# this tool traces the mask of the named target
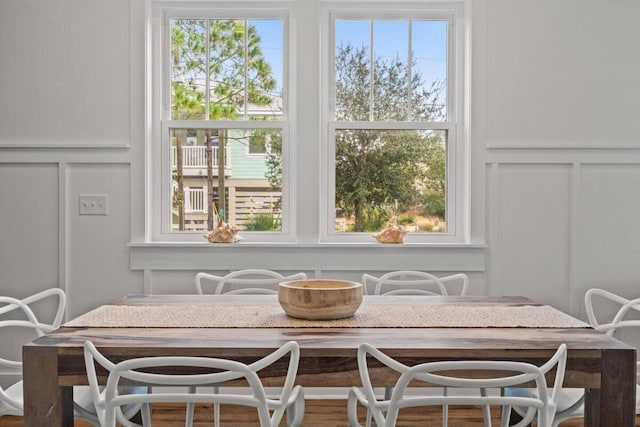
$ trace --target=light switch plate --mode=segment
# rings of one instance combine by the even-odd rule
[[[79,194],[79,215],[108,215],[108,194]]]

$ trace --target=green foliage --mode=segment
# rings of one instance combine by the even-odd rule
[[[438,157],[438,151],[444,151],[441,136],[430,132],[406,130],[402,131],[347,129],[336,131],[335,151],[336,203],[345,213],[352,212],[355,218],[354,230],[358,232],[367,231],[372,222],[369,206],[384,206],[396,201],[403,207],[421,204],[421,192],[428,187],[432,192],[441,191],[440,195],[444,199],[445,164],[435,166],[430,163]],[[375,58],[373,81],[374,86],[373,99],[374,110],[370,112],[371,90],[370,58],[366,47],[357,48],[350,45],[338,47],[336,54],[336,121],[369,121],[372,113],[375,121],[430,121],[442,117],[444,111],[434,102],[444,86],[434,81],[429,90],[425,89],[420,73],[415,73],[409,83],[408,64],[399,59],[390,60]],[[407,102],[408,90],[411,94],[411,118]]]
[[[423,205],[425,210],[425,214],[435,216],[442,218],[445,218],[446,210],[446,205],[445,200],[441,192],[435,192],[427,191],[423,197]]]
[[[249,20],[222,19],[218,20],[198,19],[173,19],[171,23],[171,49],[169,77],[171,82],[171,118],[175,120],[206,120],[237,119],[238,115],[243,113],[248,105],[260,106],[269,105],[273,100],[276,84],[271,68],[260,49],[260,38],[255,27],[249,24]],[[176,138],[172,142],[179,150],[186,140],[186,132],[179,133],[176,129]],[[218,183],[218,193],[224,196],[226,188],[224,174],[219,174],[217,179]],[[208,162],[207,175],[209,185],[213,186],[213,162]],[[218,152],[224,158],[225,140],[220,136]],[[210,215],[208,219],[208,229],[213,227],[213,219]],[[175,181],[181,183],[183,176],[177,176]],[[219,203],[224,207],[224,200],[222,196]],[[207,203],[214,204],[210,196]]]
[[[386,210],[379,206],[367,206],[364,210],[364,222],[364,231],[369,232],[375,232],[381,230],[387,224],[389,220],[389,216]]]
[[[439,217],[444,219],[446,212],[446,201],[445,197],[446,193],[446,151],[442,145],[437,141],[433,141],[432,148],[429,153],[428,162],[429,167],[426,172],[425,187],[423,191],[422,202],[426,214]]]
[[[248,222],[244,226],[245,230],[250,231],[266,231],[277,230],[278,226],[277,222],[271,214],[262,213],[255,216]]]
[[[416,216],[412,215],[404,214],[406,215],[399,215],[397,220],[400,225],[404,225],[409,224],[414,222]]]
[[[172,105],[172,119],[204,119],[206,98],[203,83],[207,79],[210,83],[210,92],[209,119],[216,120],[225,118],[234,119],[244,105],[245,89],[248,95],[248,102],[253,105],[267,105],[272,102],[272,93],[276,88],[276,81],[273,77],[271,67],[266,61],[260,47],[260,38],[255,27],[248,25],[248,21],[227,19],[217,20],[195,19],[177,19],[172,21],[171,31],[172,54],[171,59]],[[246,89],[244,75],[245,66],[244,62],[245,50],[247,55],[248,76]]]

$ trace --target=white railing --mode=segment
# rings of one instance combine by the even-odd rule
[[[229,207],[230,205],[229,220],[234,224],[242,227],[255,216],[261,214],[270,214],[281,219],[281,212],[277,206],[281,201],[282,193],[275,191],[265,190],[256,192],[234,191],[230,191]],[[184,186],[184,213],[194,215],[190,220],[195,222],[191,223],[191,229],[206,229],[206,219],[202,215],[208,213],[208,186],[192,188]],[[174,193],[177,189],[177,184],[174,183],[173,188]]]
[[[202,212],[207,213],[208,209],[207,198],[207,187],[205,186],[201,188],[194,188],[184,187],[184,212],[187,213]]]
[[[206,146],[182,146],[182,159],[183,167],[188,168],[207,168]],[[171,164],[172,168],[177,168],[177,147],[173,146],[171,152]],[[212,147],[213,168],[217,167],[218,163],[218,147]],[[228,156],[225,156],[225,167],[228,167]]]

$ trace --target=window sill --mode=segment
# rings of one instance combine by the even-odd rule
[[[131,266],[131,270],[231,270],[247,268],[262,268],[275,270],[318,271],[366,270],[371,271],[406,270],[444,271],[468,272],[485,270],[486,244],[443,244],[410,243],[398,244],[361,243],[324,243],[308,244],[286,243],[252,243],[240,242],[233,244],[212,244],[204,242],[130,242],[129,246]]]

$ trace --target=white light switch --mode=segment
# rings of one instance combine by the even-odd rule
[[[108,215],[108,194],[79,194],[79,215]]]

